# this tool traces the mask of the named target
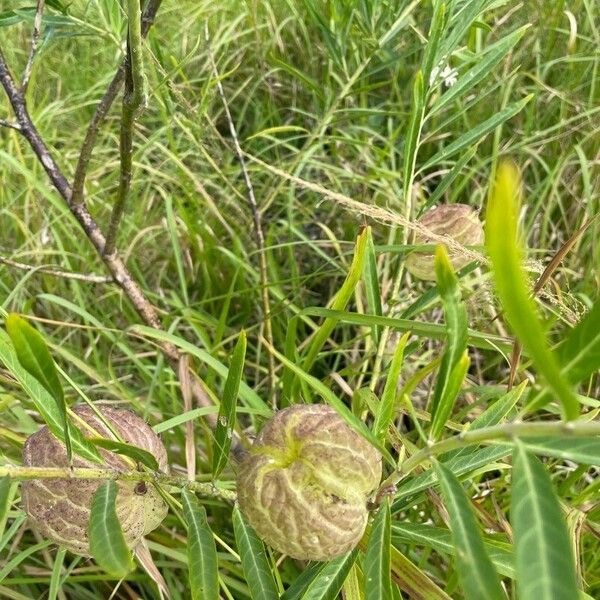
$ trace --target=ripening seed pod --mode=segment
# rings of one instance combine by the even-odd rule
[[[89,556],[88,525],[93,494],[104,481],[96,479],[74,479],[43,479],[24,481],[22,485],[22,499],[24,508],[35,528],[45,537],[79,555]],[[127,545],[132,549],[141,541],[142,537],[160,525],[167,513],[167,505],[152,485],[141,482],[119,480],[116,510]],[[166,473],[168,469],[165,447],[149,425],[131,411],[101,405],[97,407],[106,420],[125,442],[142,448],[154,455],[161,471]],[[23,450],[23,465],[33,467],[68,467],[68,461],[65,445],[60,441],[44,426],[26,440]],[[131,466],[124,458],[101,448],[100,453],[104,460],[104,465],[99,465],[74,455],[73,466],[77,468],[105,468],[120,471],[131,471]],[[94,429],[93,436],[111,438],[109,431],[88,406],[74,407],[73,412]],[[86,436],[93,434],[80,424],[76,424]]]
[[[484,238],[483,227],[478,215],[478,211],[467,205],[461,204],[440,205],[424,215],[416,222],[436,235],[447,236],[464,246],[482,245]],[[408,271],[414,276],[420,279],[433,281],[436,279],[434,267],[434,250],[415,250],[407,256],[405,264]],[[458,254],[449,249],[449,254],[454,270],[459,270],[473,260],[468,256]],[[413,244],[418,245],[434,244],[436,241],[416,231]]]
[[[278,411],[264,426],[239,469],[237,480],[238,501],[241,511],[260,537],[273,548],[295,559],[325,561],[349,551],[358,544],[366,527],[368,515],[367,503],[379,484],[382,472],[381,456],[373,446],[346,424],[331,407],[324,405],[298,405]]]

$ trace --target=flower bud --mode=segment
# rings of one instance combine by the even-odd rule
[[[239,470],[237,481],[238,500],[241,511],[260,537],[273,548],[296,559],[324,561],[349,551],[357,545],[364,533],[368,516],[367,503],[380,481],[382,472],[381,456],[373,446],[346,424],[331,407],[324,405],[297,405],[277,412],[264,426]]]
[[[88,528],[92,498],[103,480],[73,478],[69,479],[43,479],[24,481],[22,485],[22,499],[24,508],[35,528],[44,536],[78,554],[89,557]],[[116,511],[127,545],[131,548],[135,547],[147,533],[158,527],[166,515],[168,507],[153,486],[142,482],[119,480],[116,504]],[[159,438],[145,421],[130,411],[101,405],[99,409],[106,420],[125,442],[146,450],[155,456],[161,471],[168,472],[166,449]],[[45,425],[26,440],[23,450],[23,462],[24,466],[65,468],[69,465],[64,443],[59,441]],[[131,470],[131,466],[123,457],[101,448],[100,453],[105,462],[102,466],[77,456],[73,455],[73,466],[77,468],[105,468],[123,472]],[[85,435],[108,438],[112,436],[90,407],[84,405],[73,408],[73,412],[94,429],[95,433],[76,423]]]
[[[437,236],[447,236],[464,246],[479,245],[483,243],[484,237],[483,228],[477,211],[467,205],[461,204],[452,204],[439,206],[428,212],[416,222],[420,225]],[[405,264],[408,271],[417,278],[425,280],[435,280],[434,259],[435,252],[431,250],[415,250],[407,256]],[[473,260],[470,256],[458,254],[449,248],[449,255],[454,269],[459,270]],[[438,241],[427,237],[424,233],[417,231],[414,238],[414,245],[434,244]]]

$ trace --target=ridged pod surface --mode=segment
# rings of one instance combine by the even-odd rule
[[[437,207],[423,215],[418,221],[419,224],[436,235],[446,235],[464,246],[481,245],[484,240],[484,234],[483,227],[476,210],[465,204],[451,204]],[[420,279],[427,280],[435,280],[434,259],[434,251],[424,250],[426,251],[413,251],[406,259],[406,267],[411,274]],[[472,260],[469,256],[459,255],[449,248],[449,254],[453,267],[457,270],[467,265]],[[422,245],[435,243],[435,241],[419,232],[416,232],[413,244]]]
[[[79,555],[89,556],[88,528],[92,496],[103,481],[95,479],[42,479],[22,482],[23,506],[35,528],[45,537]],[[133,548],[140,542],[142,537],[160,525],[166,515],[168,507],[151,484],[141,485],[134,481],[118,481],[118,493],[116,501],[116,510],[128,547]],[[123,441],[147,450],[155,456],[161,471],[167,472],[168,466],[165,447],[149,425],[131,411],[101,405],[97,407],[107,421],[121,437]],[[47,467],[68,467],[66,448],[45,426],[28,438],[23,449],[23,462],[24,466]],[[85,468],[107,468],[119,471],[131,471],[132,467],[123,458],[112,452],[101,449],[100,453],[105,462],[102,466],[73,455],[73,466]],[[109,431],[88,406],[77,406],[72,411],[97,432],[90,431],[80,423],[74,423],[87,436],[110,438]]]
[[[296,405],[278,412],[264,426],[254,443],[249,455],[241,464],[237,479],[238,502],[242,512],[260,537],[273,548],[295,559],[325,561],[350,550],[358,544],[364,532],[368,518],[367,501],[379,484],[382,472],[381,457],[378,451],[361,436],[350,428],[331,407],[324,405]]]

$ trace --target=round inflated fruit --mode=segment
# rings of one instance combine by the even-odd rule
[[[371,444],[348,426],[335,410],[326,405],[296,405],[277,412],[263,427],[238,472],[237,487],[239,507],[250,524],[261,538],[276,550],[295,559],[325,561],[347,552],[356,546],[364,533],[368,517],[367,504],[380,482],[382,472],[381,455]]]
[[[481,245],[484,240],[484,230],[477,211],[468,205],[461,204],[441,205],[424,214],[416,223],[437,236],[447,236],[464,246],[474,246]],[[408,255],[405,263],[408,271],[414,276],[423,280],[435,280],[434,259],[435,252],[431,250],[415,250]],[[458,253],[449,249],[449,256],[455,271],[467,265],[472,260],[470,256]],[[436,244],[437,241],[418,230],[415,234],[413,244],[418,245]]]
[[[33,526],[45,537],[79,555],[89,556],[88,528],[93,494],[104,481],[96,479],[69,478],[65,479],[42,479],[25,481],[22,485],[22,499],[24,508]],[[142,537],[160,525],[166,515],[168,507],[152,485],[141,482],[119,480],[116,502],[116,510],[128,547],[133,548],[141,541]],[[160,471],[168,471],[166,450],[159,438],[145,421],[130,411],[99,404],[98,408],[109,424],[119,435],[123,441],[149,451],[156,458]],[[65,445],[60,441],[44,426],[26,440],[23,450],[23,465],[33,467],[68,467]],[[77,406],[72,411],[91,427],[94,431],[74,419],[74,423],[86,437],[111,437],[109,431],[89,406]],[[132,465],[123,457],[102,448],[100,453],[105,463],[101,465],[73,455],[73,466],[81,468],[103,468],[118,471],[132,471]]]

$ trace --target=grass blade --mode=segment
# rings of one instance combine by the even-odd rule
[[[233,523],[235,536],[242,564],[244,575],[248,583],[252,600],[277,600],[279,596],[271,571],[270,565],[267,559],[265,547],[254,531],[246,522],[237,505],[233,508]]]
[[[376,253],[370,228],[367,231],[367,241],[366,254],[364,264],[364,271],[365,289],[367,298],[367,302],[371,313],[379,316],[383,315],[381,296],[377,271]],[[373,325],[373,335],[375,343],[379,343],[380,327],[377,325]]]
[[[517,168],[508,163],[502,163],[499,167],[495,183],[488,204],[486,224],[486,246],[492,263],[495,286],[506,315],[517,336],[533,360],[536,367],[556,394],[562,405],[565,419],[574,419],[579,415],[578,403],[568,384],[561,375],[556,358],[547,346],[545,333],[538,318],[534,302],[529,292],[527,279],[522,267],[522,247],[518,240],[518,218],[520,207],[520,182]]]
[[[520,600],[571,600],[578,597],[575,569],[571,545],[564,517],[550,479],[539,459],[527,452],[521,443],[517,443],[514,448],[513,457],[513,484],[511,502],[511,521],[514,532],[516,559],[517,587]]]
[[[403,335],[395,349],[393,358],[390,366],[381,400],[378,409],[373,426],[373,434],[384,444],[390,424],[393,420],[398,381],[403,361],[405,347],[412,333],[408,332]]]
[[[450,102],[459,98],[470,90],[489,74],[492,72],[495,67],[509,51],[513,50],[516,45],[530,25],[525,25],[502,38],[502,39],[490,46],[484,53],[480,61],[465,73],[459,77],[457,83],[448,89],[433,106],[429,112],[428,117],[438,112]]]
[[[502,590],[498,576],[485,548],[474,514],[464,491],[457,478],[442,464],[436,461],[435,468],[440,483],[445,505],[449,513],[452,536],[456,550],[457,568],[466,600],[505,600],[506,597]]]
[[[520,112],[531,99],[534,96],[531,94],[521,100],[513,103],[468,131],[453,142],[443,148],[432,157],[421,167],[420,172],[424,171],[443,162],[454,154],[482,140],[486,135],[511,118]]]
[[[446,5],[441,1],[435,8],[430,28],[428,42],[425,50],[422,69],[423,73],[423,77],[425,84],[429,85],[431,73],[438,62],[440,40],[445,26],[445,13]]]
[[[224,387],[216,428],[212,469],[214,480],[218,477],[228,460],[232,437],[236,419],[236,410],[240,384],[242,378],[247,344],[246,333],[242,329],[235,346]]]
[[[403,171],[404,178],[403,191],[403,196],[406,202],[409,197],[411,190],[414,176],[419,140],[423,122],[425,97],[423,73],[419,71],[416,76],[413,88],[413,101],[409,126],[405,138],[404,160]]]
[[[184,517],[188,530],[187,545],[188,567],[189,580],[192,600],[219,600],[218,560],[215,542],[207,520],[207,516],[204,507],[200,505],[195,495],[188,490],[184,489],[181,496]]]
[[[132,555],[127,546],[116,512],[117,482],[110,480],[100,486],[94,494],[92,502],[89,527],[90,551],[93,557],[100,566],[110,574],[123,579],[133,568]]]
[[[442,298],[448,336],[444,353],[437,378],[431,405],[432,423],[430,437],[435,440],[440,435],[451,412],[468,368],[469,360],[466,355],[467,341],[467,314],[466,309],[460,298],[460,291],[458,282],[446,250],[443,245],[438,245],[436,249],[435,262],[435,269],[438,289]]]
[[[63,389],[59,379],[55,363],[41,334],[24,319],[17,314],[11,313],[6,317],[5,324],[7,332],[11,340],[17,357],[23,368],[42,384],[55,400],[62,423],[65,446],[69,463],[71,463],[72,451],[67,412]]]
[[[391,529],[390,524],[391,520],[389,499],[386,498],[375,517],[370,535],[364,560],[364,570],[365,600],[392,600],[391,573]]]

